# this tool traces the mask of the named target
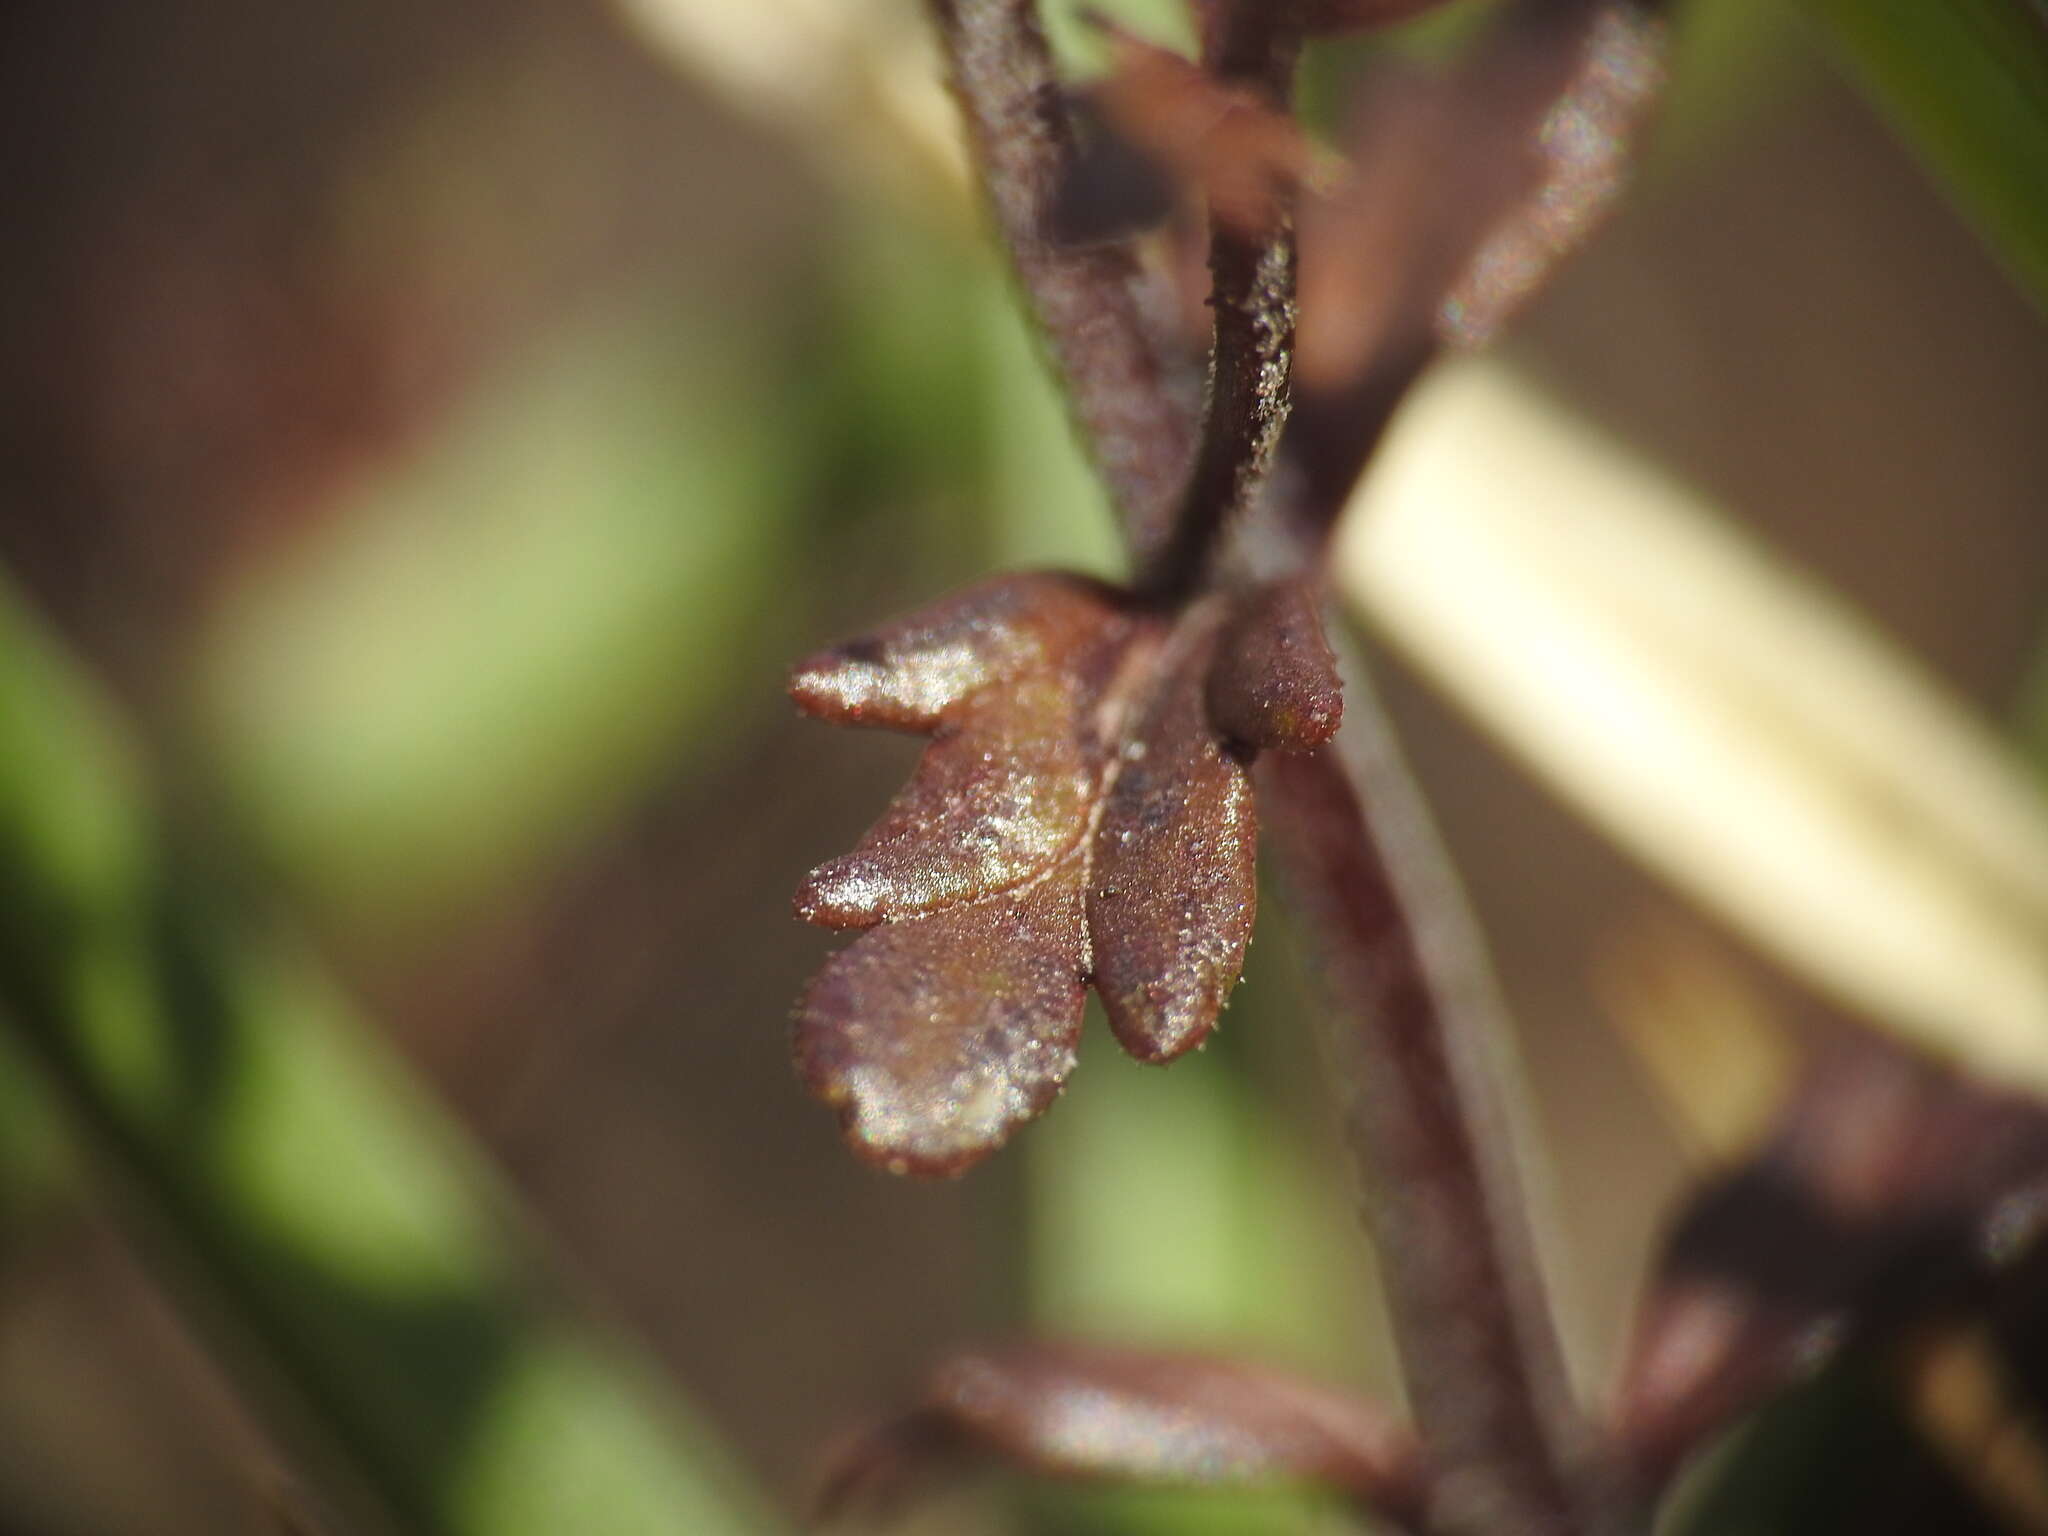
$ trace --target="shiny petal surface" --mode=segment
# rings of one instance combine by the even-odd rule
[[[1342,685],[1313,588],[1302,582],[1286,581],[1269,584],[1250,593],[1225,627],[1208,680],[1208,707],[1213,723],[1227,739],[1251,748],[1308,751],[1332,739],[1342,719]]]
[[[948,726],[928,747],[912,779],[854,851],[815,870],[797,893],[797,912],[807,920],[833,927],[868,926],[885,918],[921,914],[961,901],[999,893],[1043,872],[1076,844],[1084,830],[1100,772],[1092,754],[1084,750],[1076,724],[1085,702],[1077,680],[1058,672],[1030,675],[994,687],[960,708],[958,728]]]
[[[1332,1488],[1400,1524],[1411,1523],[1420,1504],[1417,1455],[1411,1434],[1378,1408],[1324,1386],[1260,1366],[1207,1357],[1079,1345],[1033,1344],[963,1355],[943,1364],[929,1377],[921,1400],[903,1415],[850,1442],[828,1470],[820,1500],[827,1513],[886,1497],[929,1462],[965,1451],[1043,1475],[1165,1485],[1251,1485],[1291,1481]]]
[[[1172,615],[1084,578],[1039,573],[987,582],[798,668],[792,689],[803,708],[830,719],[927,731],[933,739],[910,782],[853,851],[816,869],[796,894],[799,915],[826,926],[869,930],[822,968],[798,1011],[797,1064],[813,1090],[839,1109],[847,1135],[864,1157],[901,1172],[961,1172],[1048,1105],[1071,1068],[1085,985],[1092,978],[1123,1044],[1143,1061],[1167,1061],[1205,1038],[1240,972],[1255,908],[1253,808],[1246,766],[1210,720],[1204,695],[1226,610],[1214,602]],[[1254,643],[1275,646],[1269,632],[1299,620],[1289,611],[1253,624]]]
[[[1127,741],[1095,840],[1087,909],[1097,988],[1118,1041],[1138,1060],[1163,1063],[1195,1047],[1207,1036],[1241,972],[1256,907],[1256,828],[1250,779],[1243,762],[1219,745],[1204,708],[1203,687],[1211,651],[1207,641],[1185,657]]]
[[[800,1004],[794,1045],[799,1071],[814,1093],[839,1110],[843,1129],[858,1154],[893,1171],[932,1175],[958,1174],[1004,1143],[1015,1127],[1049,1108],[1073,1066],[1086,997],[1080,856],[1078,852],[1024,890],[878,926],[829,959]]]
[[[941,600],[860,639],[820,651],[797,665],[792,674],[789,692],[804,712],[833,722],[919,731],[934,730],[971,698],[1001,682],[1047,666],[1065,666],[1072,651],[1095,637],[1115,613],[1114,594],[1097,582],[1060,572],[1030,572],[993,578]]]

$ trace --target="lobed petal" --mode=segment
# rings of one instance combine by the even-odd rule
[[[1080,684],[1067,673],[1035,674],[995,688],[963,707],[957,727],[949,727],[927,748],[911,780],[852,852],[818,867],[797,892],[797,912],[806,920],[832,927],[862,927],[1000,893],[1044,872],[1077,844],[1085,829],[1099,771],[1078,737],[1077,719],[1084,706]]]
[[[1221,746],[1208,720],[1202,692],[1213,646],[1203,642],[1182,660],[1127,741],[1094,841],[1087,905],[1095,984],[1117,1039],[1139,1061],[1165,1063],[1206,1039],[1241,972],[1256,908],[1256,825],[1251,784],[1244,762]]]
[[[800,1003],[794,1046],[798,1070],[814,1093],[838,1109],[847,1138],[860,1155],[893,1171],[933,1176],[960,1173],[1003,1144],[1015,1128],[1048,1108],[1074,1065],[1085,1000],[1081,859],[1077,850],[1041,880],[1003,895],[877,926],[828,960]]]
[[[795,667],[788,687],[803,712],[833,722],[917,731],[933,730],[976,694],[1032,670],[1061,665],[1071,650],[1096,638],[1119,618],[1114,594],[1099,582],[1066,573],[1030,572],[996,577],[939,600],[862,638],[815,653]]]

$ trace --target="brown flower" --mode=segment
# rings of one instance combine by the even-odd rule
[[[936,1175],[962,1172],[1051,1104],[1074,1064],[1088,984],[1098,989],[1116,1037],[1136,1059],[1162,1064],[1203,1043],[1239,976],[1255,910],[1255,821],[1247,763],[1259,747],[1314,748],[1336,729],[1340,691],[1310,594],[1294,583],[1164,612],[1104,583],[1056,572],[993,578],[797,667],[790,690],[802,709],[823,719],[921,732],[932,738],[912,779],[853,851],[816,869],[797,892],[797,914],[820,925],[868,930],[824,965],[799,1004],[795,1045],[798,1068],[815,1093],[837,1108],[855,1150],[894,1171]]]

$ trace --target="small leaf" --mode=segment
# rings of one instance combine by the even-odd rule
[[[966,1453],[1047,1476],[1160,1485],[1252,1485],[1291,1481],[1329,1488],[1406,1526],[1415,1520],[1421,1503],[1419,1461],[1411,1433],[1374,1405],[1277,1370],[1222,1359],[1098,1346],[1033,1344],[958,1356],[934,1370],[911,1409],[849,1441],[828,1467],[817,1503],[827,1515],[888,1500],[920,1471]]]
[[[1070,681],[1057,675],[993,689],[962,712],[962,722],[928,747],[913,779],[851,854],[828,862],[812,873],[797,894],[798,915],[828,927],[869,926],[888,915],[906,916],[1005,890],[1044,870],[1075,843],[1094,793],[1094,767],[1071,731],[1080,702]]]

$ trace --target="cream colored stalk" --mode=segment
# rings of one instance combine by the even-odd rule
[[[1578,809],[1653,868],[1846,1004],[1961,1065],[2034,1091],[2048,1089],[2048,805],[2007,747],[1922,668],[1821,590],[1735,531],[1700,498],[1531,390],[1498,364],[1480,361],[1443,368],[1408,406],[1356,499],[1336,557],[1342,587],[1363,614]]]

